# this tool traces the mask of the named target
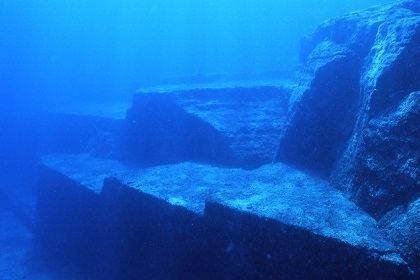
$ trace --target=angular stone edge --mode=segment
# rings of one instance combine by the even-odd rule
[[[210,200],[206,202],[204,216],[195,213],[130,187],[115,178],[105,178],[103,189],[99,194],[53,170],[43,167],[41,171],[46,177],[41,176],[37,220],[37,238],[58,256],[75,262],[92,271],[96,275],[112,275],[116,277],[134,277],[142,275],[188,279],[213,279],[214,275],[222,277],[284,277],[289,280],[299,275],[303,277],[316,277],[320,273],[326,277],[351,275],[369,278],[377,275],[394,276],[400,279],[409,279],[410,274],[405,263],[395,255],[381,255],[377,252],[370,252],[363,248],[356,248],[335,239],[321,237],[301,229],[255,215],[235,210]]]

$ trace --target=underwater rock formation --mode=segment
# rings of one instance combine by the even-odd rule
[[[281,137],[278,158],[304,168],[315,171],[327,178],[329,176],[338,188],[348,191],[356,203],[377,218],[399,205],[409,202],[420,195],[420,128],[418,124],[420,100],[417,92],[420,88],[420,18],[417,1],[406,1],[392,6],[381,6],[328,21],[322,25],[310,36],[303,40],[301,53],[302,69],[298,74],[300,78],[300,86],[295,89],[290,100],[288,117]]]
[[[413,268],[420,274],[420,197],[406,207],[400,206],[389,212],[379,221],[379,225],[383,228],[398,247],[403,256],[409,263],[413,264]]]
[[[70,126],[71,138],[77,141],[61,148],[58,141],[48,147],[47,152],[91,154],[45,156],[42,160],[38,195],[36,237],[60,258],[68,259],[93,272],[116,279],[131,279],[141,274],[146,278],[177,279],[234,279],[352,278],[415,279],[419,272],[420,128],[420,2],[404,1],[393,5],[380,6],[328,21],[302,41],[301,68],[296,75],[298,84],[268,83],[185,86],[145,89],[137,92],[125,119],[64,116],[62,123],[80,123],[84,126]],[[68,131],[57,123],[60,134],[64,137]]]
[[[382,223],[390,228],[389,233],[413,267],[420,267],[417,256],[419,246],[418,229],[419,212],[409,210],[405,215],[403,209],[414,209],[409,204],[420,196],[420,64],[420,3],[416,1],[403,1],[393,5],[380,6],[331,20],[318,27],[314,33],[303,40],[301,54],[302,67],[297,75],[300,80],[289,101],[289,111],[281,137],[277,159],[315,172],[331,181],[336,187],[348,193],[351,199],[377,219],[386,216]],[[393,219],[389,219],[388,210],[393,214]],[[410,226],[403,226],[405,220]]]
[[[278,139],[285,115],[290,85],[279,82],[255,82],[246,84],[242,83],[169,87],[161,88],[142,89],[135,95],[132,107],[128,111],[126,121],[125,131],[122,138],[119,159],[150,165],[181,162],[186,160],[201,161],[229,166],[238,166],[246,168],[255,168],[263,164],[272,162],[277,147]]]
[[[151,93],[137,94],[134,99],[133,106],[127,111],[126,124],[121,145],[121,153],[120,158],[124,160],[143,164],[149,166],[173,163],[185,161],[205,161],[219,163],[228,162],[234,160],[228,145],[228,140],[221,133],[208,123],[194,115],[190,114],[177,104],[174,94],[172,92],[168,94],[160,93]]]
[[[57,255],[75,262],[101,278],[105,275],[111,279],[133,279],[140,275],[163,279],[257,279],[261,277],[268,279],[325,278],[362,278],[385,277],[404,279],[410,275],[406,262],[398,255],[396,248],[378,227],[376,221],[324,181],[279,163],[266,165],[251,171],[233,168],[222,168],[199,163],[187,162],[141,169],[126,165],[118,161],[94,158],[88,155],[52,155],[43,157],[43,167],[41,171],[40,195],[37,210],[38,216],[37,233],[38,239]],[[275,187],[283,187],[283,192],[271,192]]]

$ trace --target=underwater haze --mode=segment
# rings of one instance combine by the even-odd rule
[[[0,4],[0,75],[0,87],[4,111],[24,107],[33,107],[72,102],[102,102],[129,99],[136,88],[159,84],[174,78],[212,75],[217,74],[233,74],[249,76],[272,71],[281,73],[293,70],[299,62],[298,58],[300,38],[313,31],[316,26],[326,19],[371,6],[385,1],[287,0],[201,1],[186,0],[130,1],[81,1],[21,1],[3,0]]]
[[[0,0],[0,279],[309,279],[419,279],[420,271],[420,10],[420,0],[186,0]]]

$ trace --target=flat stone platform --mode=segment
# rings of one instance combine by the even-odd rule
[[[100,272],[107,266],[107,272],[120,278],[122,269],[132,277],[139,273],[174,279],[213,279],[215,275],[224,279],[267,279],[305,277],[321,277],[332,278],[348,276],[367,278],[380,275],[408,278],[408,266],[397,253],[393,244],[377,226],[376,221],[326,182],[280,163],[268,164],[254,170],[218,167],[194,162],[189,162],[145,168],[141,168],[116,161],[94,158],[86,154],[74,155],[50,155],[42,157],[42,164],[38,210],[38,233],[41,240],[51,240],[50,230],[61,232],[60,240],[47,241],[64,252],[71,246],[75,258],[85,257],[84,263],[95,263]],[[108,265],[118,260],[118,267]],[[98,261],[98,254],[107,257]],[[77,247],[81,244],[90,244],[86,246]]]

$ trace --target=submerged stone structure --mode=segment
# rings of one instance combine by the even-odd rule
[[[402,279],[409,275],[408,265],[398,254],[397,249],[383,231],[378,229],[376,221],[326,182],[279,163],[265,165],[252,171],[235,168],[222,168],[205,164],[188,162],[141,169],[125,165],[119,161],[94,158],[85,154],[75,155],[52,155],[43,157],[42,179],[38,204],[38,237],[60,256],[78,261],[83,266],[97,266],[95,273],[102,273],[115,279],[131,279],[139,275],[164,279],[211,279],[218,278],[249,279],[264,278],[268,279],[304,277],[359,277],[394,276]],[[278,188],[282,188],[282,192],[272,192]]]
[[[416,279],[420,272],[420,208],[420,4],[416,1],[402,1],[395,4],[376,7],[328,21],[302,41],[301,66],[293,82],[265,82],[178,86],[138,90],[124,118],[114,110],[107,110],[108,114],[55,112],[42,120],[54,123],[55,128],[44,135],[59,135],[47,141],[41,163],[35,231],[38,240],[59,258],[76,263],[95,277],[113,279],[134,279],[139,276],[151,279],[293,279],[297,278]],[[76,140],[65,146],[60,145],[62,137]]]
[[[354,201],[378,219],[398,205],[408,203],[420,195],[420,140],[419,112],[420,64],[420,22],[419,7],[417,1],[405,1],[398,4],[379,7],[349,15],[329,21],[318,27],[314,33],[303,40],[301,55],[303,68],[299,74],[301,85],[294,90],[291,100],[287,123],[284,127],[280,141],[278,158],[317,172],[333,181],[337,187],[350,193]]]
[[[127,114],[127,123],[121,150],[126,151],[121,154],[120,159],[151,165],[190,160],[196,160],[223,165],[247,168],[255,168],[263,164],[272,162],[277,148],[278,140],[287,109],[287,104],[292,84],[280,81],[262,81],[264,82],[202,85],[142,89],[137,92],[132,105]]]

